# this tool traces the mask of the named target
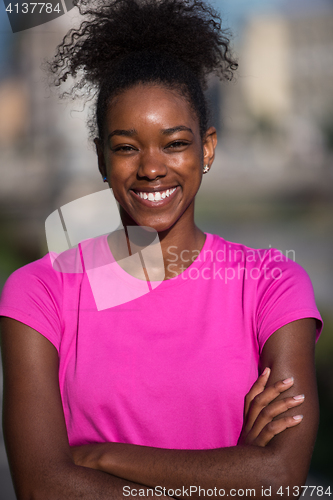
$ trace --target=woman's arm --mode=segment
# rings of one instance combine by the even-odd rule
[[[262,367],[268,366],[271,370],[268,386],[272,386],[278,381],[294,376],[295,382],[291,389],[277,398],[305,394],[305,400],[301,410],[304,417],[300,424],[277,435],[265,446],[244,445],[236,447],[197,451],[181,450],[170,450],[118,444],[102,445],[99,449],[102,453],[98,456],[98,448],[91,447],[90,466],[96,466],[115,475],[152,486],[160,485],[170,489],[183,491],[179,496],[185,497],[183,486],[188,493],[191,486],[199,487],[206,489],[223,488],[230,497],[230,489],[254,489],[257,497],[262,497],[261,488],[272,487],[272,498],[282,498],[276,493],[280,486],[293,488],[305,483],[314,446],[318,423],[318,405],[314,361],[315,331],[315,319],[304,319],[288,324],[276,332],[266,341],[260,361]],[[299,414],[299,408],[288,409],[285,415],[292,416]],[[252,401],[254,406],[262,404],[260,394]],[[98,460],[93,465],[94,457]],[[278,425],[274,421],[271,425]]]
[[[75,465],[69,447],[58,382],[58,354],[54,346],[39,333],[25,325],[10,318],[1,318],[1,341],[4,377],[4,394],[3,425],[5,441],[16,494],[19,500],[92,500],[124,498],[123,490],[125,486],[146,492],[145,487],[100,471],[90,469]],[[153,496],[151,491],[148,496]]]

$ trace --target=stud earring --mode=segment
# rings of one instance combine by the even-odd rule
[[[103,176],[103,181],[106,182],[108,182],[106,175],[104,178]]]
[[[210,168],[208,164],[206,164],[203,168],[203,172],[205,175],[208,171],[209,173]]]

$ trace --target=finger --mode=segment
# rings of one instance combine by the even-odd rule
[[[253,443],[255,445],[264,447],[270,442],[273,437],[282,432],[287,428],[294,427],[301,423],[302,419],[303,419],[303,415],[297,415],[293,417],[284,417],[280,419],[273,421],[266,425],[257,438]]]
[[[277,398],[279,395],[291,387],[294,383],[293,377],[277,382],[271,386],[266,388],[260,393],[255,396],[252,400],[247,415],[246,429],[250,430],[258,416],[262,410],[264,408]]]
[[[297,395],[299,396],[290,397],[274,402],[263,408],[253,425],[250,433],[253,440],[258,436],[265,426],[269,423],[276,417],[287,411],[288,409],[296,407],[300,405],[304,402],[304,395]]]
[[[244,411],[244,422],[245,420],[247,415],[252,401],[254,398],[264,390],[268,380],[271,371],[270,368],[266,367],[265,369],[252,386],[250,390],[247,394],[245,398]]]

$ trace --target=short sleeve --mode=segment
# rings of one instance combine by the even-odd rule
[[[49,257],[45,256],[44,258],[21,268],[14,272],[8,279],[5,284],[1,295],[0,304],[0,316],[6,316],[21,322],[41,333],[45,337],[59,350],[62,330],[61,317],[62,298],[60,281],[61,273],[56,273],[52,268]]]
[[[258,341],[261,351],[267,339],[277,330],[290,322],[309,317],[315,318],[317,324],[316,339],[318,340],[323,324],[322,319],[316,305],[312,283],[306,271],[297,263],[292,260],[288,259],[278,250],[272,249],[267,255],[263,264],[257,291],[257,305],[256,318]]]

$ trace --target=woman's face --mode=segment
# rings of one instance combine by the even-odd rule
[[[194,198],[201,184],[203,163],[211,165],[214,157],[214,150],[216,143],[216,132],[214,128],[208,130],[203,141],[200,135],[199,120],[186,100],[177,93],[160,86],[138,85],[125,91],[113,99],[109,106],[105,127],[105,140],[103,145],[99,140],[95,140],[99,159],[99,166],[102,176],[106,175],[115,197],[120,204],[122,220],[125,225],[138,225],[151,227],[160,232],[169,229],[181,219],[186,223],[194,219]]]

